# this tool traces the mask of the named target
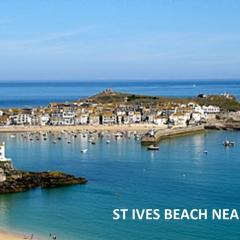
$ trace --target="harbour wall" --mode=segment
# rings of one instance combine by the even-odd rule
[[[204,132],[205,128],[204,125],[200,125],[198,126],[192,126],[184,127],[180,128],[159,130],[155,131],[153,136],[145,135],[142,137],[141,142],[142,144],[146,145],[155,144],[162,140],[163,139],[170,137],[182,135],[189,134],[191,134],[199,132]]]

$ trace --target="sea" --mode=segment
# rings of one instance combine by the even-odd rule
[[[238,240],[240,235],[240,224],[239,220],[177,220],[133,220],[129,217],[125,220],[113,220],[113,209],[120,209],[185,209],[236,209],[240,212],[240,137],[239,132],[231,131],[208,131],[203,133],[167,139],[160,142],[158,151],[149,151],[132,137],[116,140],[112,138],[110,144],[106,144],[106,138],[99,138],[95,145],[90,144],[85,136],[81,135],[76,138],[69,136],[53,145],[51,136],[47,141],[30,141],[24,138],[18,133],[14,139],[10,134],[0,134],[0,142],[6,142],[6,153],[12,160],[16,168],[31,171],[57,170],[80,176],[84,176],[89,180],[87,184],[53,189],[37,189],[22,193],[0,195],[0,229],[29,234],[33,233],[47,240],[50,233],[56,234],[57,239],[66,240],[137,240],[141,239],[148,240]],[[153,95],[159,95],[180,97],[185,96],[194,96],[200,93],[220,94],[226,91],[240,99],[240,81],[224,81],[152,81],[148,82],[122,81],[96,82],[92,83],[80,82],[0,82],[0,108],[43,106],[52,101],[68,101],[91,95],[108,88],[119,91]],[[226,138],[236,142],[234,147],[225,148],[222,144]],[[89,148],[84,155],[80,151],[84,148]],[[70,140],[72,144],[66,144]]]
[[[116,91],[138,94],[143,94],[155,96],[184,97],[189,97],[196,96],[201,93],[210,94],[220,94],[226,92],[230,93],[240,99],[240,80],[211,80],[213,81],[205,80],[191,80],[186,81],[180,80],[167,80],[155,81],[151,80],[147,81],[122,81],[118,80],[112,81],[72,81],[0,81],[0,108],[4,108],[19,107],[24,108],[40,106],[46,106],[51,102],[58,102],[73,101],[82,98],[91,96],[104,90],[110,88]]]

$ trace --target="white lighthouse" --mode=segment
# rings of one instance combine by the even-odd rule
[[[7,178],[6,173],[5,171],[10,169],[10,170],[14,168],[13,167],[12,162],[10,158],[6,158],[5,153],[5,143],[3,142],[4,143],[0,143],[0,182],[2,182],[6,181]]]
[[[6,158],[5,153],[5,142],[2,142],[0,145],[0,162],[9,162],[10,161],[11,163],[11,159],[10,158]]]

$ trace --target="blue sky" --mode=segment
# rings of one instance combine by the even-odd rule
[[[84,0],[10,0],[0,2],[0,80],[73,80],[158,79],[229,79],[240,78],[240,0],[234,0]]]

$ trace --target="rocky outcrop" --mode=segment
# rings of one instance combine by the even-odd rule
[[[221,130],[240,130],[240,113],[239,111],[237,112],[224,112],[217,115],[215,120],[211,121],[208,121],[208,122],[205,126],[206,129]]]
[[[26,191],[35,188],[39,187],[44,188],[53,188],[70,185],[79,184],[83,184],[88,183],[86,179],[82,177],[78,177],[60,172],[29,172],[14,170],[10,170],[12,171],[8,171],[6,180],[2,182],[0,182],[0,194],[5,193],[13,193]]]

